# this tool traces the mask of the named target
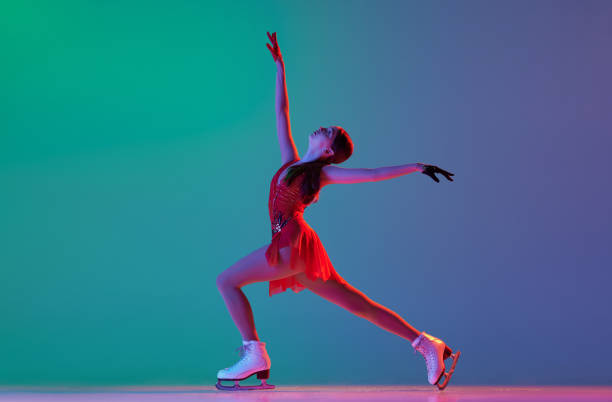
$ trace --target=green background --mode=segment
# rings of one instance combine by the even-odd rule
[[[606,174],[610,171],[610,2],[524,1],[404,2],[366,1],[60,1],[4,1],[0,7],[0,119],[0,384],[214,384],[217,371],[236,362],[241,339],[214,283],[218,273],[271,239],[267,203],[271,177],[281,165],[274,110],[276,68],[268,49],[266,31],[275,32],[285,61],[293,135],[301,156],[306,152],[308,134],[320,126],[341,125],[352,135],[356,151],[343,167],[376,167],[418,162],[434,164],[455,173],[455,182],[437,182],[417,173],[382,182],[329,186],[304,215],[322,240],[339,274],[370,297],[397,312],[415,327],[439,337],[463,353],[452,381],[457,384],[609,384],[609,312],[611,191]],[[268,296],[268,283],[255,283],[244,288],[254,310],[257,329],[272,358],[271,384],[426,384],[425,363],[406,340],[378,328],[307,291]]]

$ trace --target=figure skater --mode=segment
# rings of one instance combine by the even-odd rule
[[[330,164],[340,164],[349,158],[353,151],[353,143],[347,132],[340,126],[321,127],[309,135],[307,153],[300,159],[291,134],[288,101],[285,81],[284,62],[274,33],[267,34],[272,46],[266,44],[277,66],[276,97],[277,134],[280,145],[282,164],[272,178],[268,204],[271,223],[271,242],[247,255],[218,275],[217,285],[232,318],[241,333],[243,341],[240,349],[240,360],[232,366],[218,371],[216,388],[226,390],[269,389],[275,386],[265,382],[269,377],[271,362],[265,347],[256,332],[252,309],[241,287],[256,282],[269,281],[269,297],[291,288],[296,294],[305,288],[390,332],[409,340],[415,351],[422,354],[426,363],[429,383],[443,390],[453,372],[460,352],[453,352],[443,341],[416,329],[393,311],[369,298],[362,292],[349,284],[336,272],[318,236],[303,218],[305,206],[317,201],[320,189],[329,184],[371,182],[385,180],[418,171],[439,182],[434,173],[442,174],[451,182],[453,174],[433,165],[418,163],[387,167],[354,169],[335,167]],[[260,385],[240,386],[239,382],[254,374],[262,380]],[[445,373],[445,359],[453,358],[451,369]],[[221,380],[234,381],[234,386],[222,385]],[[445,380],[439,383],[444,374]]]

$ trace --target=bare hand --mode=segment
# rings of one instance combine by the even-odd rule
[[[282,61],[282,55],[278,46],[277,40],[276,37],[276,32],[274,32],[271,36],[269,32],[267,32],[267,34],[272,44],[272,48],[267,42],[266,45],[272,54],[273,57],[275,62],[280,61],[278,60]]]
[[[435,172],[443,175],[450,181],[454,180],[449,176],[453,176],[454,174],[444,170],[434,165],[430,165],[424,164],[419,163],[418,165],[420,166],[422,170],[421,172],[431,177],[434,181],[439,182],[439,179],[435,176]]]

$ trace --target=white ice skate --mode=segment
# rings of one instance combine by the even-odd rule
[[[243,341],[243,345],[235,350],[240,350],[240,360],[232,366],[218,371],[217,378],[216,388],[222,390],[228,390],[232,391],[241,390],[272,389],[276,386],[265,383],[269,376],[271,362],[265,347],[265,342],[253,340],[250,341]],[[239,381],[244,380],[256,373],[258,379],[262,380],[260,385],[246,386],[240,386]],[[234,386],[229,386],[222,385],[221,381],[234,381]]]
[[[415,355],[418,350],[425,358],[428,374],[428,383],[435,385],[441,390],[445,388],[453,373],[458,359],[460,355],[460,351],[453,352],[443,341],[428,334],[423,331],[411,344],[415,349]],[[449,371],[445,373],[445,367],[444,360],[450,357],[454,360]],[[445,376],[444,382],[440,383],[443,375]]]

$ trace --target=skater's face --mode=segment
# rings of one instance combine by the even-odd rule
[[[335,130],[331,127],[321,127],[309,135],[309,148],[315,151],[320,152],[322,156],[327,157],[333,155],[333,151],[331,147],[333,143],[335,135]]]

